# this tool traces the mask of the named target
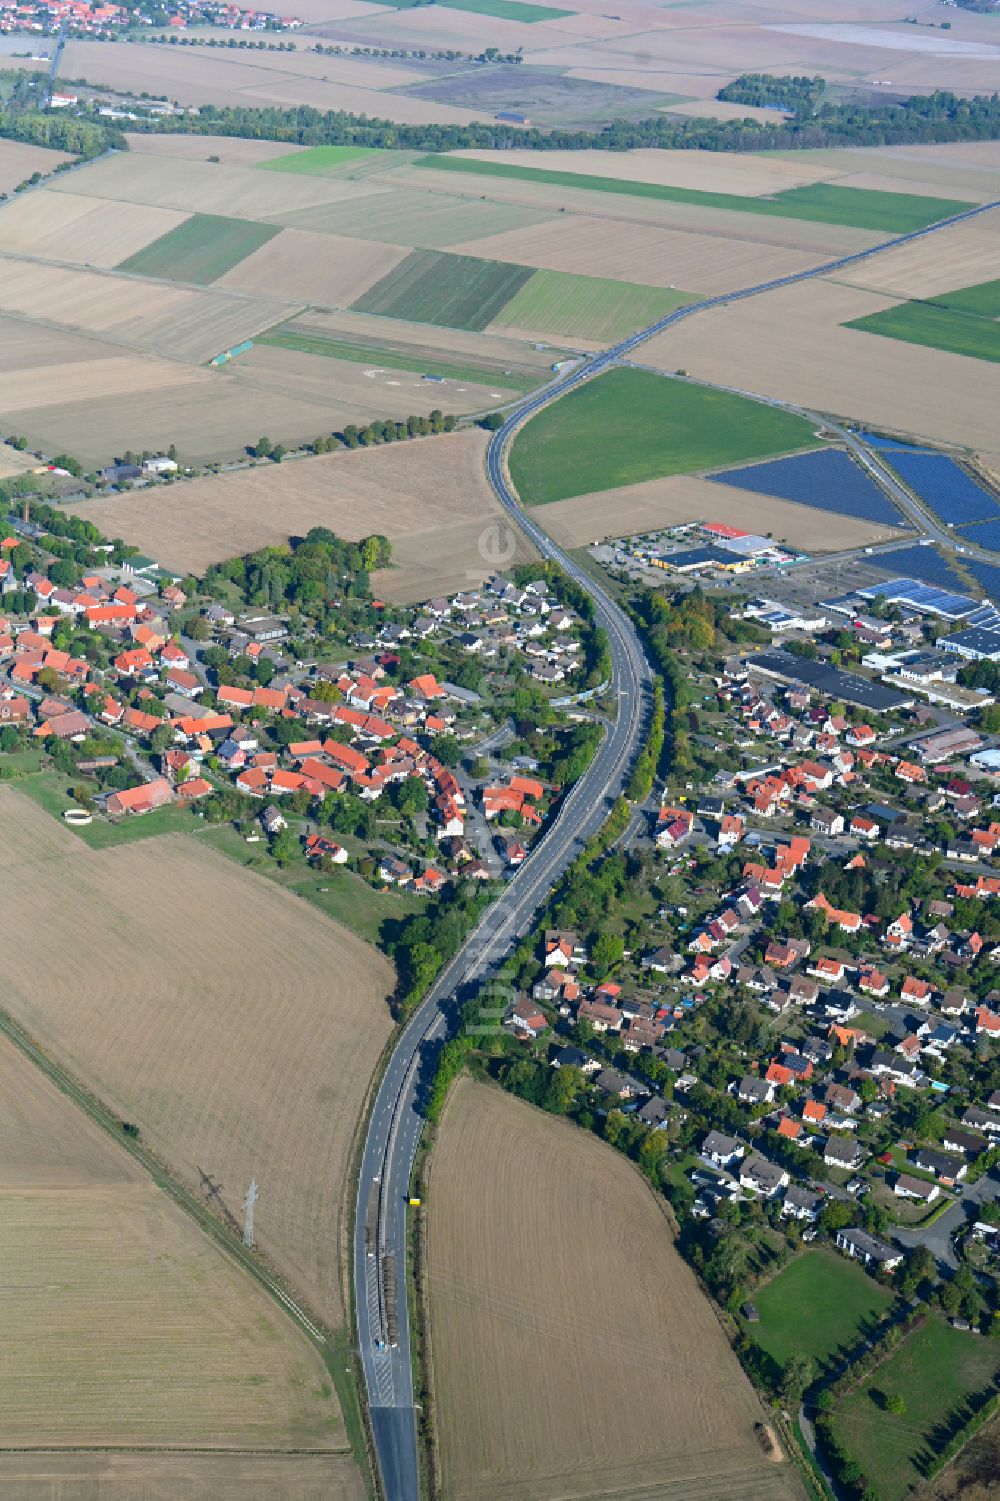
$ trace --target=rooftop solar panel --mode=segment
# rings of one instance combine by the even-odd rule
[[[941,589],[958,594],[962,591],[963,581],[951,564],[938,554],[933,547],[925,547],[918,544],[911,547],[898,549],[881,557],[878,566],[898,568],[903,573],[921,581],[937,585]]]

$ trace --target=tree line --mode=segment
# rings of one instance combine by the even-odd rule
[[[872,106],[848,102],[821,102],[813,112],[793,115],[779,124],[748,119],[723,121],[662,115],[641,121],[616,120],[598,130],[521,128],[496,122],[407,124],[340,111],[320,111],[309,106],[257,108],[205,105],[196,114],[132,122],[132,128],[156,133],[179,132],[274,140],[307,146],[343,145],[442,152],[464,149],[600,150],[615,151],[643,148],[755,151],[852,145],[882,145],[1000,138],[1000,93],[968,99],[940,89],[932,94]],[[774,90],[799,98],[803,93],[799,81],[759,74],[760,86],[772,99]]]

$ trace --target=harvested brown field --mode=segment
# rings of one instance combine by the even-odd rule
[[[62,162],[73,160],[72,155],[59,151],[5,139],[0,142],[0,192],[9,194],[21,183],[37,172],[46,175],[51,172]]]
[[[151,1448],[346,1449],[342,1421],[335,1398],[322,1393],[327,1375],[319,1355],[270,1299],[111,1140],[5,1038],[0,1039],[0,1123],[5,1147],[0,1176],[0,1254],[3,1260],[4,1365],[0,1379],[5,1447],[142,1446]]]
[[[53,193],[42,189],[12,200],[0,209],[0,250],[45,259],[110,268],[185,221],[188,216],[182,212],[148,206],[139,206],[68,193]]]
[[[240,460],[263,433],[288,444],[308,441],[330,431],[334,419],[328,406],[237,383],[224,371],[192,370],[177,365],[178,383],[156,392],[154,399],[142,389],[117,397],[113,403],[76,392],[76,398],[57,405],[21,412],[16,424],[33,445],[50,452],[69,451],[90,467],[130,448],[161,452],[175,443],[185,464],[203,464],[215,459]],[[171,509],[180,491],[170,490]]]
[[[835,173],[830,179],[842,186],[860,186],[879,180],[891,191],[984,200],[1000,197],[1000,142],[977,142],[859,148],[830,148],[798,153]]]
[[[386,79],[408,71],[395,67],[385,73],[362,60],[322,58],[303,53],[290,56],[268,54],[248,60],[246,55],[221,49],[166,47],[120,41],[111,47],[97,41],[71,40],[66,44],[62,73],[67,78],[86,79],[89,83],[160,96],[164,94],[184,105],[210,104],[240,108],[312,106],[324,110],[343,110],[410,123],[462,124],[490,116],[448,106],[435,106],[409,96],[390,92]],[[9,55],[4,56],[4,66],[38,70],[38,62]],[[308,70],[322,62],[329,80]]]
[[[548,151],[540,158],[538,151],[512,149],[499,154],[495,151],[468,149],[451,153],[459,157],[586,176],[613,177],[618,180],[748,196],[762,196],[836,176],[838,171],[803,153],[782,156],[656,149],[650,148],[615,153],[611,159],[607,151]],[[678,105],[672,107],[681,111],[688,106]]]
[[[161,390],[186,383],[188,375],[182,368],[169,362],[149,360],[132,356],[119,356],[112,353],[110,357],[35,370],[0,373],[0,413],[40,413],[43,408],[65,402],[84,389],[91,400],[111,400],[140,390],[146,400]]]
[[[1000,211],[994,210],[976,219],[892,250],[839,273],[839,279],[856,286],[869,288],[897,299],[925,297],[995,279],[1000,260]]]
[[[369,1079],[391,1026],[385,999],[393,984],[392,967],[377,951],[291,894],[236,865],[188,834],[167,835],[94,852],[23,795],[0,789],[0,867],[5,873],[7,928],[4,1005],[46,1049],[119,1115],[138,1124],[143,1137],[193,1190],[204,1192],[203,1174],[211,1174],[226,1210],[237,1215],[251,1175],[261,1184],[256,1227],[261,1248],[317,1312],[335,1327],[344,1317],[340,1268],[343,1190],[351,1144]],[[43,911],[58,913],[59,942],[46,949],[42,987],[32,932]],[[109,1257],[89,1251],[95,1284],[108,1275]],[[212,1344],[191,1339],[191,1359],[205,1361]],[[222,1432],[224,1408],[208,1402],[204,1413]],[[108,1241],[106,1213],[86,1233]],[[154,1243],[152,1224],[136,1220],[135,1235]],[[48,1316],[32,1308],[34,1341]],[[93,1333],[87,1352],[113,1347]],[[180,1285],[190,1300],[197,1283],[192,1277]],[[14,1432],[10,1402],[6,1404],[5,1432]],[[186,1319],[178,1306],[174,1322],[183,1335]]]
[[[843,321],[888,305],[891,300],[834,282],[820,281],[780,289],[727,308],[702,312],[646,344],[642,360],[668,370],[685,369],[694,377],[753,394],[775,397],[819,411],[887,427],[891,431],[976,449],[996,448],[996,415],[1000,407],[1000,366],[843,327]]]
[[[217,157],[224,166],[238,165],[251,166],[300,151],[302,147],[289,143],[202,134],[126,132],[130,152],[143,156],[167,157],[207,162],[210,157]]]
[[[821,257],[817,254],[704,234],[679,232],[634,223],[625,234],[617,221],[573,215],[556,222],[453,245],[454,252],[513,262],[530,266],[712,294],[732,290],[747,284],[748,275],[758,280],[784,276],[817,264]]]
[[[626,536],[694,520],[726,522],[813,553],[863,547],[878,541],[900,539],[899,529],[879,526],[849,517],[714,483],[694,476],[675,476],[549,503],[539,517],[552,538],[566,547],[580,547],[599,539]]]
[[[179,286],[104,272],[50,265],[9,256],[0,256],[0,312],[49,326],[95,335],[115,346],[201,363],[302,309],[302,302],[281,302],[261,296],[247,296],[234,291]],[[175,370],[174,379],[183,379],[183,371]]]
[[[306,532],[311,526],[324,525],[350,540],[381,531],[394,542],[394,566],[375,577],[378,593],[397,599],[430,597],[441,591],[443,578],[452,578],[456,590],[473,577],[480,581],[508,561],[506,539],[495,532],[502,514],[484,475],[485,434],[470,431],[366,450],[348,451],[197,480],[172,487],[168,504],[153,493],[112,496],[71,508],[95,521],[108,535],[120,536],[182,571],[203,572],[207,564]]]
[[[292,227],[423,248],[447,248],[456,242],[525,231],[551,223],[555,211],[545,207],[530,207],[511,201],[494,201],[479,193],[428,192],[429,183],[422,183],[422,191],[412,191],[400,185],[397,174],[367,179],[368,195],[356,202],[339,202],[270,217]]]
[[[239,386],[327,404],[330,415],[327,425],[342,430],[346,424],[364,425],[374,417],[404,419],[412,414],[427,416],[437,408],[460,414],[479,411],[511,398],[510,388],[491,386],[485,376],[482,383],[449,379],[442,384],[426,382],[419,373],[380,364],[377,355],[367,364],[260,344],[227,367],[225,372]]]
[[[774,108],[750,106],[714,99],[691,99],[681,103],[665,106],[661,112],[723,121],[740,120],[748,117],[760,122],[780,124],[785,118],[781,111]]]
[[[554,348],[537,349],[503,334],[473,332],[340,309],[329,311],[311,308],[287,325],[290,331],[344,339],[359,343],[384,344],[393,348],[413,348],[427,358],[459,356],[468,358],[471,362],[541,374],[549,370],[553,361]]]
[[[61,1452],[0,1454],[0,1488],[6,1501],[133,1501],[140,1497],[154,1501],[190,1501],[194,1498],[211,1497],[213,1501],[355,1501],[364,1501],[365,1488],[353,1459],[344,1455],[183,1454],[159,1453],[153,1455]]]
[[[582,187],[551,186],[541,182],[491,176],[438,172],[431,168],[402,166],[382,179],[395,185],[420,188],[423,192],[461,194],[477,200],[484,195],[493,202],[518,203],[560,212],[563,226],[581,216],[589,220],[617,222],[619,234],[627,244],[635,224],[743,242],[747,266],[752,270],[758,244],[809,252],[817,262],[880,243],[884,235],[843,226],[756,214],[652,198],[610,194],[585,187],[586,178],[581,178]],[[480,253],[477,243],[468,241],[469,253]]]
[[[217,214],[234,218],[279,222],[282,216],[314,206],[348,201],[352,204],[368,195],[383,192],[381,186],[311,175],[262,171],[251,165],[225,165],[164,155],[152,157],[129,153],[95,161],[67,179],[56,179],[51,191],[175,209],[186,214],[197,213]]]
[[[348,305],[402,261],[408,252],[400,246],[286,228],[219,279],[216,285],[266,295],[279,288],[282,295],[308,303]]]
[[[467,1077],[456,1084],[435,1144],[428,1197],[428,1278],[436,1412],[445,1492],[455,1501],[562,1501],[566,1498],[655,1496],[667,1501],[791,1501],[803,1494],[793,1468],[764,1460],[753,1427],[765,1417],[708,1301],[676,1251],[664,1211],[631,1165],[591,1135]]]

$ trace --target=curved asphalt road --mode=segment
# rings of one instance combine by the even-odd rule
[[[354,1279],[358,1338],[382,1490],[386,1501],[419,1501],[420,1495],[405,1266],[408,1188],[423,1121],[419,1103],[426,1049],[448,1035],[450,999],[483,984],[515,941],[528,931],[534,914],[588,837],[600,826],[625,784],[643,726],[652,675],[639,639],[624,613],[586,572],[553,543],[531,514],[524,513],[507,476],[505,456],[514,433],[533,413],[626,358],[640,344],[695,313],[834,272],[1000,207],[997,201],[973,207],[939,223],[802,272],[687,305],[580,365],[565,378],[524,399],[492,438],[487,455],[488,476],[499,501],[545,557],[556,561],[593,599],[597,621],[608,634],[613,665],[612,686],[620,707],[617,719],[583,778],[570,791],[547,832],[440,976],[399,1037],[376,1093],[360,1167],[354,1241]]]

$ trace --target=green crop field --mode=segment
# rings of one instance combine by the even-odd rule
[[[527,3],[520,3],[516,0],[437,0],[438,4],[444,7],[500,19],[518,21],[529,24],[575,13],[569,10],[543,5]],[[375,0],[375,2],[399,9],[411,9],[427,0]]]
[[[921,1463],[932,1455],[927,1439],[953,1415],[966,1398],[990,1385],[1000,1370],[1000,1344],[953,1328],[934,1315],[834,1409],[832,1428],[847,1454],[859,1463],[879,1501],[898,1501],[923,1481]],[[901,1394],[906,1410],[897,1416],[884,1411],[881,1397],[888,1392]]]
[[[423,358],[416,352],[411,353],[369,344],[361,344],[317,334],[301,333],[290,329],[278,328],[256,338],[255,344],[270,345],[315,355],[369,365],[378,365],[476,384],[496,386],[518,392],[526,392],[535,388],[546,375],[541,371],[536,379],[528,374],[507,374],[488,368]]]
[[[909,302],[847,323],[846,327],[910,343],[989,361],[1000,362],[1000,323],[968,314],[919,302]]]
[[[378,154],[374,149],[350,146],[317,146],[258,163],[257,169],[297,174],[320,174]]]
[[[281,226],[212,215],[196,214],[117,266],[116,270],[166,279],[203,285],[211,283],[279,233]]]
[[[571,10],[538,4],[521,3],[517,0],[436,0],[444,7],[491,17],[530,24],[574,14]]]
[[[769,197],[752,197],[632,181],[439,154],[419,158],[413,165],[439,170],[516,178],[561,187],[659,199],[728,210],[804,220],[899,234],[925,226],[968,208],[967,202],[863,189],[851,189],[819,184],[785,190]]]
[[[748,1334],[782,1368],[794,1352],[812,1357],[819,1371],[837,1353],[845,1353],[856,1345],[866,1328],[879,1319],[892,1303],[892,1295],[854,1263],[832,1251],[813,1249],[798,1257],[752,1296],[760,1316],[759,1324],[748,1326]]]
[[[944,293],[925,299],[930,304],[978,315],[986,318],[1000,319],[1000,279],[986,282]]]
[[[426,250],[415,251],[352,304],[355,310],[419,322],[476,331],[482,331],[533,274],[532,269],[507,263]]]
[[[682,383],[644,371],[619,368],[588,382],[533,417],[515,439],[510,458],[510,473],[524,504],[536,505],[669,475],[695,472],[814,446],[813,428],[805,420],[740,396]]]
[[[995,280],[920,300],[911,300],[892,308],[851,321],[843,326],[899,340],[994,362],[1000,362],[1000,281]]]
[[[694,294],[548,270],[538,270],[505,306],[494,320],[494,327],[506,327],[615,342],[648,325],[695,298]]]

